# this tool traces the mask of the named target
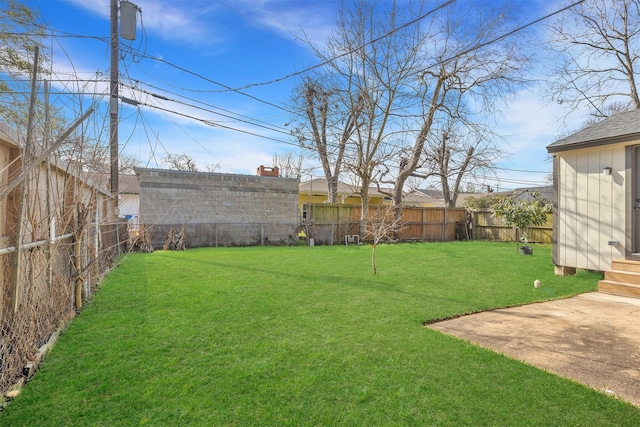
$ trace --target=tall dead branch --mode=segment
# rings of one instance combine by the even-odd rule
[[[640,108],[640,94],[638,88],[638,76],[640,64],[640,0],[585,0],[559,16],[549,27],[551,33],[549,46],[560,59],[552,69],[549,87],[552,100],[566,107],[569,113],[585,108],[597,119],[607,117],[616,111]]]

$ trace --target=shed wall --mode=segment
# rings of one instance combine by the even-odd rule
[[[558,153],[558,172],[560,180],[557,211],[558,230],[557,245],[554,262],[557,265],[602,271],[610,269],[612,259],[623,259],[625,255],[627,215],[625,189],[627,185],[631,185],[630,178],[631,174],[626,165],[626,144],[617,145]],[[602,172],[605,167],[612,167],[612,174],[608,176]],[[609,241],[618,241],[616,246],[609,245]]]

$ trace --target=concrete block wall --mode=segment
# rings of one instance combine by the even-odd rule
[[[191,226],[198,224],[258,224],[264,225],[287,224],[287,227],[270,227],[276,235],[268,236],[270,242],[288,238],[298,221],[298,179],[245,175],[194,172],[137,168],[135,171],[139,178],[140,190],[140,220],[146,227],[166,228],[167,232],[171,225],[179,228],[184,224]],[[205,246],[214,241],[216,236],[199,236],[193,238],[193,246]],[[251,230],[252,238],[244,237],[240,240],[248,244],[251,239],[255,240],[255,232]],[[157,235],[153,240],[157,246]]]

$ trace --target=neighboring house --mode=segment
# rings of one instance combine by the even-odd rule
[[[445,205],[443,194],[441,190],[419,189],[415,191],[419,191],[427,196],[431,199],[431,203],[428,207],[444,207]],[[464,202],[467,197],[472,197],[479,198],[484,197],[491,194],[489,193],[459,193],[456,202],[456,207],[461,207],[465,206]]]
[[[126,219],[129,225],[129,232],[133,237],[139,230],[139,186],[138,177],[134,174],[120,174],[118,180],[118,207],[117,218]],[[90,178],[98,188],[102,189],[105,193],[110,193],[110,174],[90,174]]]
[[[19,134],[0,122],[0,325],[0,394],[6,392],[19,378],[21,382],[38,366],[32,364],[34,351],[69,321],[82,306],[83,299],[91,298],[99,280],[103,278],[120,253],[114,217],[113,197],[77,167],[57,160],[46,151],[41,156],[38,152],[27,161]]]
[[[403,198],[403,205],[411,207],[443,207],[444,203],[440,194],[440,198],[425,193],[424,190],[415,189],[404,193]]]
[[[327,203],[328,199],[328,188],[326,178],[313,178],[308,181],[300,182],[299,187],[299,201],[298,199],[299,210],[303,219],[306,217],[306,207],[311,203]],[[338,181],[338,204],[361,206],[361,198],[358,192],[358,187]],[[389,196],[381,193],[374,187],[369,188],[369,202],[371,206],[378,206],[387,204],[391,204],[392,200]]]
[[[314,178],[308,181],[301,182],[299,186],[299,209],[305,219],[306,205],[310,203],[326,203],[328,199],[327,180],[323,178]],[[435,190],[415,189],[404,193],[403,198],[404,205],[410,207],[444,207],[445,205],[441,190]],[[338,182],[338,204],[361,206],[361,198],[358,192],[359,188],[356,186],[350,185],[343,182]],[[392,204],[392,198],[387,194],[382,194],[376,187],[369,188],[370,206],[375,206],[388,205]],[[466,197],[471,196],[479,197],[486,194],[462,193],[458,195],[457,206],[463,206],[463,202]],[[392,189],[388,189],[388,193],[392,193]]]
[[[86,208],[95,211],[91,216],[92,223],[112,221],[113,203],[109,193],[94,177],[79,170],[72,164],[57,160],[53,155],[47,159],[29,166],[28,183],[25,209],[29,214],[25,222],[25,234],[22,239],[27,242],[33,239],[38,240],[52,237],[48,228],[52,227],[54,233],[62,234],[72,229],[77,215],[78,205],[82,205]],[[0,199],[0,248],[16,240],[18,210],[20,203],[20,187],[24,181],[18,178],[23,170],[23,153],[17,132],[0,122],[0,190],[6,193],[8,187],[14,188]]]
[[[612,116],[553,143],[547,147],[548,152],[553,155],[554,195],[554,230],[553,259],[558,274],[572,274],[576,268],[601,271],[611,270],[614,260],[640,259],[640,109]]]
[[[139,231],[139,212],[140,194],[138,177],[135,175],[119,175],[118,182],[119,197],[118,204],[118,217],[126,219],[129,224],[129,231],[132,236]]]
[[[525,200],[531,202],[537,200],[547,204],[551,204],[553,200],[553,186],[544,186],[540,187],[536,187],[518,188],[512,191],[509,195],[513,200],[518,201]]]

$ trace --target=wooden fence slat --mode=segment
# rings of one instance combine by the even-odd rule
[[[398,233],[400,241],[447,241],[456,239],[456,229],[457,223],[464,223],[467,212],[465,208],[431,208],[409,207],[402,210],[402,223],[405,227]],[[344,242],[345,235],[352,234],[358,234],[358,228],[360,217],[361,207],[352,205],[311,204],[309,210],[313,224],[310,228],[310,233],[315,234],[316,244],[330,244]],[[369,207],[369,218],[377,213],[379,207]],[[387,215],[385,222],[393,222],[393,213],[391,210]]]
[[[475,241],[476,240],[516,241],[516,231],[514,227],[505,225],[501,217],[495,216],[492,210],[478,210],[472,212],[473,220],[473,232]],[[528,241],[538,243],[552,243],[553,223],[553,215],[548,213],[548,218],[546,223],[540,226],[531,227],[527,229]]]
[[[409,207],[402,210],[402,221],[404,228],[399,234],[399,241],[451,241],[456,239],[456,227],[460,224],[464,224],[468,211],[464,208],[431,208]],[[319,237],[315,240],[319,244],[343,243],[345,235],[358,234],[361,206],[348,205],[311,204],[310,209],[310,214],[314,224],[310,231]],[[515,227],[505,225],[501,217],[495,216],[491,210],[471,211],[473,228],[472,233],[472,239],[479,240],[514,241],[516,237]],[[551,243],[553,230],[553,215],[549,213],[547,223],[540,226],[530,227],[527,231],[530,242]],[[370,207],[369,213],[370,217],[377,212],[378,207]],[[391,217],[386,220],[392,221]]]

